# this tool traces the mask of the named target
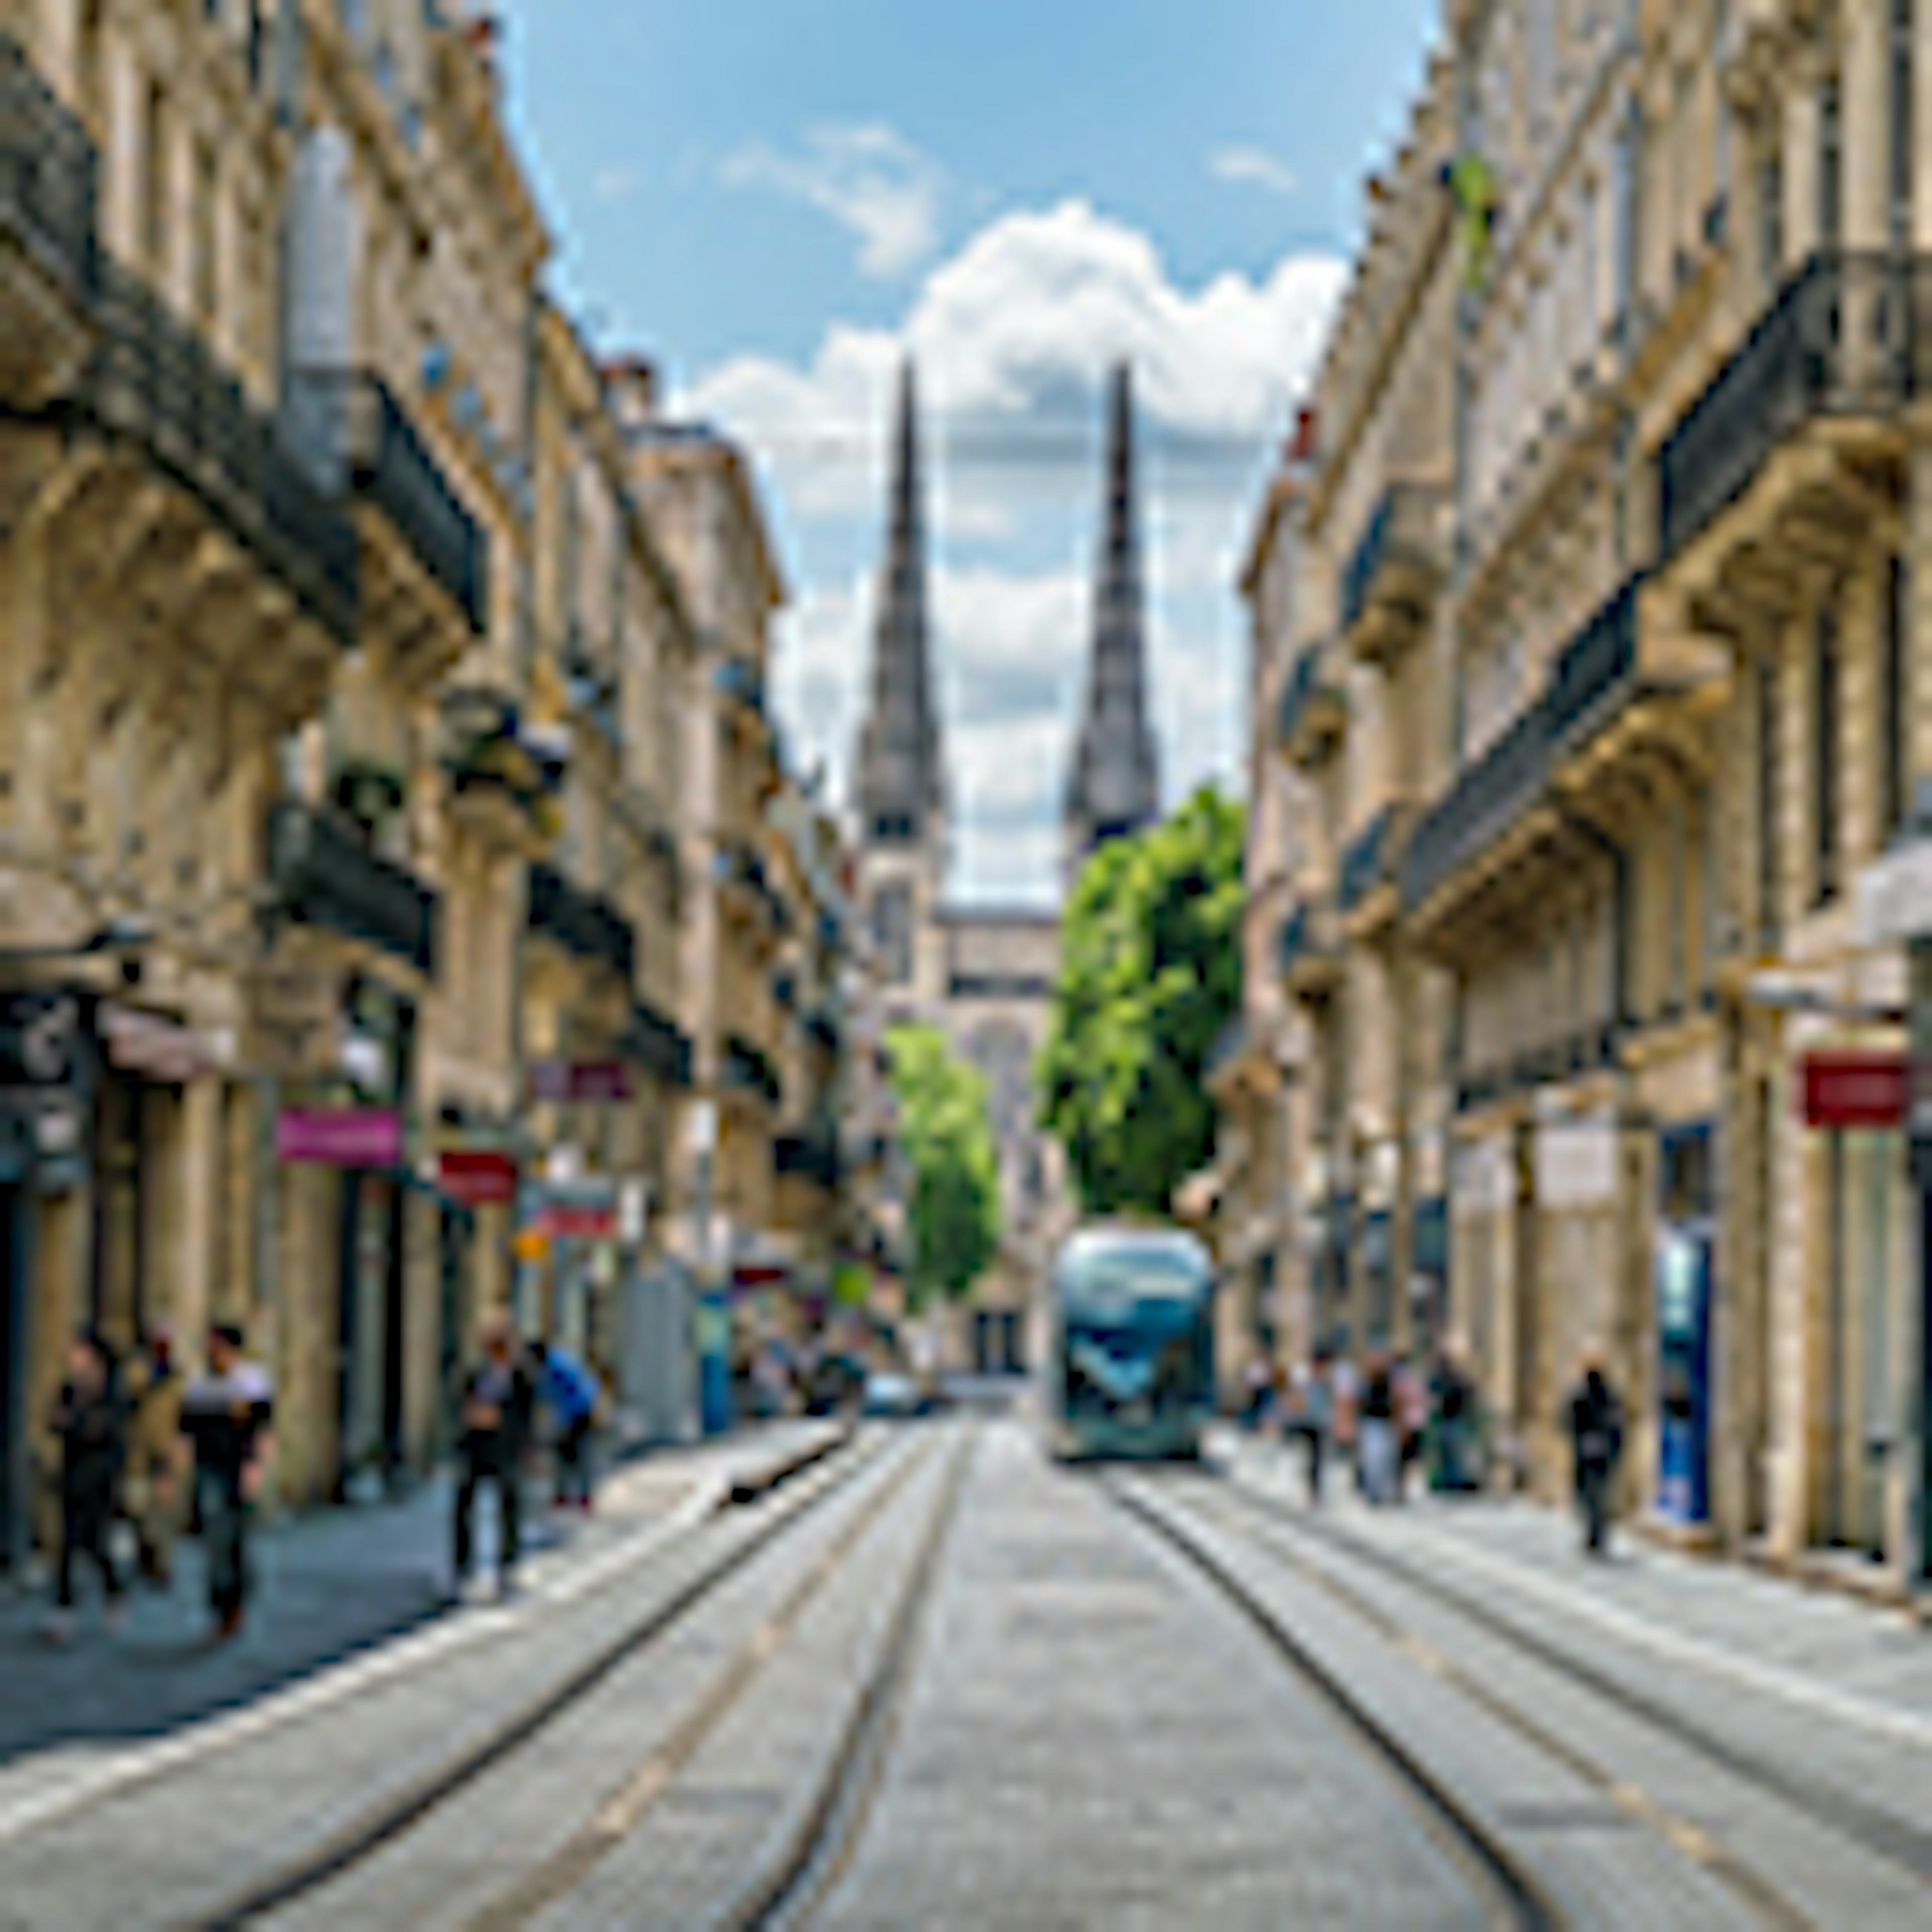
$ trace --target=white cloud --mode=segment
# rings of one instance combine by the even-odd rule
[[[592,177],[591,190],[594,199],[604,203],[621,202],[632,198],[644,184],[641,173],[634,167],[620,164],[604,166],[597,170]]]
[[[807,130],[801,152],[788,154],[755,143],[725,158],[720,177],[730,188],[766,189],[822,212],[849,232],[860,244],[860,267],[867,276],[891,280],[907,273],[930,256],[938,242],[944,178],[937,165],[890,127],[878,124],[833,124]]]
[[[1340,261],[1321,255],[1289,256],[1258,279],[1230,273],[1191,288],[1176,284],[1147,236],[1078,201],[998,218],[925,278],[896,328],[833,326],[805,365],[743,356],[710,372],[677,405],[727,425],[754,449],[782,500],[800,596],[782,652],[778,700],[804,760],[827,759],[842,790],[865,694],[894,382],[902,357],[911,353],[920,370],[934,563],[930,602],[964,891],[1005,895],[1050,890],[1058,862],[1060,794],[1088,634],[1091,551],[1100,508],[1101,384],[1110,361],[1132,358],[1142,435],[1153,687],[1168,795],[1175,798],[1209,776],[1239,780],[1245,632],[1232,587],[1238,551],[1252,526],[1266,461],[1311,373],[1345,273]]]
[[[1256,186],[1280,196],[1289,196],[1295,193],[1298,184],[1292,171],[1278,158],[1262,148],[1249,144],[1222,147],[1210,158],[1210,171],[1217,180],[1232,184]]]

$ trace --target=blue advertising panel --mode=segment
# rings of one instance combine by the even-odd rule
[[[1659,1236],[1655,1260],[1655,1299],[1658,1334],[1659,1441],[1658,1508],[1663,1518],[1682,1524],[1700,1524],[1709,1520],[1709,1444],[1711,1408],[1710,1327],[1714,1238],[1709,1223],[1668,1223]]]
[[[717,1289],[705,1292],[698,1301],[696,1314],[700,1428],[706,1435],[728,1431],[734,1422],[730,1370],[731,1312],[728,1291]]]

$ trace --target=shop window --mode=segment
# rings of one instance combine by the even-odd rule
[[[1677,1222],[1707,1218],[1714,1212],[1715,1201],[1712,1139],[1707,1130],[1696,1128],[1665,1133],[1660,1147],[1660,1180],[1661,1217],[1667,1222]]]

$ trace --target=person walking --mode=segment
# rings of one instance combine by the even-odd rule
[[[194,1455],[195,1502],[206,1560],[208,1597],[218,1642],[226,1642],[239,1633],[254,1582],[249,1549],[250,1516],[259,1501],[272,1451],[273,1390],[266,1369],[244,1356],[244,1335],[240,1327],[224,1322],[210,1329],[207,1345],[208,1371],[190,1382],[181,1399],[181,1428]]]
[[[500,1594],[512,1594],[520,1552],[521,1471],[533,1412],[536,1393],[526,1359],[508,1320],[497,1317],[485,1328],[482,1358],[465,1379],[460,1402],[459,1475],[454,1510],[452,1596],[460,1595],[470,1577],[473,1558],[475,1506],[478,1491],[485,1482],[494,1485],[499,1519],[497,1577]]]
[[[1363,1491],[1370,1504],[1378,1506],[1395,1501],[1398,1473],[1395,1382],[1392,1364],[1386,1352],[1378,1350],[1371,1354],[1362,1393],[1358,1441]]]
[[[50,1641],[70,1642],[75,1631],[75,1566],[83,1556],[95,1566],[103,1583],[108,1627],[118,1628],[124,1613],[123,1587],[110,1545],[124,1456],[124,1419],[113,1357],[100,1336],[88,1330],[77,1334],[68,1351],[67,1376],[50,1416],[50,1428],[58,1445],[59,1538],[55,1606],[46,1629]]]
[[[1593,1352],[1584,1358],[1581,1378],[1568,1403],[1568,1420],[1573,1448],[1575,1496],[1583,1522],[1587,1552],[1598,1558],[1606,1555],[1612,1489],[1622,1450],[1624,1422],[1622,1401],[1605,1372],[1600,1355]]]
[[[1330,1399],[1329,1444],[1338,1457],[1353,1461],[1356,1487],[1360,1491],[1366,1487],[1358,1448],[1361,1378],[1355,1364],[1343,1348],[1328,1352],[1327,1379]]]
[[[1310,1505],[1318,1508],[1323,1502],[1324,1457],[1334,1419],[1330,1361],[1326,1351],[1318,1351],[1305,1372],[1299,1428],[1305,1448],[1306,1486]]]
[[[1394,1419],[1399,1439],[1399,1456],[1394,1500],[1400,1502],[1406,1496],[1410,1470],[1421,1462],[1430,1416],[1430,1397],[1427,1382],[1418,1363],[1405,1358],[1397,1360],[1394,1370]]]
[[[1473,1383],[1463,1369],[1460,1347],[1450,1342],[1440,1351],[1431,1376],[1431,1400],[1433,1417],[1430,1478],[1432,1487],[1442,1494],[1467,1494],[1478,1489],[1477,1397]]]
[[[574,1508],[587,1514],[592,1507],[592,1444],[596,1414],[603,1390],[596,1376],[570,1352],[559,1346],[538,1342],[531,1346],[542,1398],[556,1419],[554,1500],[558,1508]]]
[[[142,1360],[130,1375],[128,1465],[124,1497],[125,1511],[135,1531],[139,1574],[143,1581],[163,1591],[172,1586],[174,1550],[181,1524],[183,1462],[182,1436],[183,1382],[173,1358],[172,1332],[163,1327],[150,1337]]]

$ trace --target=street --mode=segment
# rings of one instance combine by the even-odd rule
[[[910,1424],[783,1425],[722,1448],[670,1453],[612,1476],[594,1534],[544,1552],[518,1600],[404,1618],[325,1660],[313,1634],[260,1627],[227,1680],[208,1679],[158,1622],[85,1639],[69,1663],[96,1682],[63,1732],[26,1625],[9,1624],[0,1706],[0,1923],[10,1928],[147,1925],[576,1926],[1910,1925],[1921,1923],[1932,1863],[1932,1662],[1920,1634],[1881,1610],[1626,1542],[1609,1565],[1586,1564],[1562,1517],[1500,1501],[1373,1511],[1340,1495],[1318,1516],[1277,1444],[1222,1436],[1203,1467],[1056,1466],[1021,1401]],[[282,1571],[326,1565],[326,1520],[272,1553]],[[143,1680],[175,1682],[176,1700],[112,1718],[116,1697]],[[392,1526],[392,1576],[410,1574],[400,1550],[417,1515]]]

